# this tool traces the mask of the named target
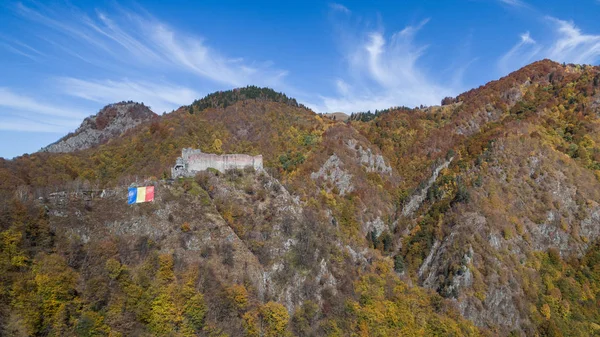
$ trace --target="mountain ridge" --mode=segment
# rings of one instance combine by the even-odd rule
[[[328,336],[333,335],[477,335],[488,336],[569,334],[583,337],[597,333],[600,319],[597,303],[600,292],[598,264],[600,221],[600,67],[560,65],[545,59],[457,97],[453,103],[419,109],[391,108],[375,115],[342,122],[325,118],[299,105],[262,96],[250,97],[234,92],[212,96],[203,109],[186,106],[137,126],[101,145],[72,153],[38,153],[0,162],[0,232],[13,246],[0,245],[1,290],[11,294],[11,302],[0,302],[0,326],[9,331],[62,331],[66,334],[94,330],[126,334],[195,334]],[[208,171],[191,178],[168,182],[170,169],[184,146],[205,152],[263,154],[265,170]],[[124,190],[134,183],[155,185],[156,203],[126,206]],[[74,281],[53,287],[65,295],[57,307],[42,298],[47,284],[34,283],[55,275]],[[30,298],[38,298],[48,313],[39,319],[40,307],[25,305]],[[63,324],[65,315],[74,323]],[[16,286],[22,278],[27,287]]]

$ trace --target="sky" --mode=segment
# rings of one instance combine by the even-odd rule
[[[145,103],[157,114],[167,113],[215,91],[250,85],[266,86],[285,93],[318,112],[356,112],[402,106],[436,105],[443,97],[453,96],[501,77],[532,62],[546,58],[565,63],[600,64],[600,0],[543,0],[453,0],[339,1],[239,1],[217,0],[191,1],[20,1],[2,0],[0,4],[0,157],[8,158],[37,151],[77,128],[85,117],[95,114],[108,103],[131,100]]]

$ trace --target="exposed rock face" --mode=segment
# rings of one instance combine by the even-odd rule
[[[470,207],[457,207],[448,214],[448,233],[440,240],[435,241],[419,269],[418,274],[420,284],[456,301],[459,311],[478,326],[499,327],[508,331],[517,327],[528,335],[532,329],[532,321],[527,314],[529,309],[524,299],[528,290],[527,285],[523,283],[523,275],[535,275],[535,270],[526,262],[533,252],[544,252],[552,248],[562,256],[582,256],[588,247],[588,242],[594,242],[600,235],[597,181],[590,173],[577,167],[574,161],[554,152],[546,145],[531,139],[524,144],[518,137],[499,140],[489,148],[492,154],[485,168],[478,169],[484,176],[481,187],[472,189]],[[519,161],[514,158],[527,158]]]
[[[402,211],[403,216],[409,216],[417,210],[421,205],[425,199],[427,194],[428,189],[431,187],[438,177],[439,173],[444,169],[448,167],[453,158],[449,159],[442,164],[440,166],[436,167],[431,177],[427,182],[427,185],[421,190],[411,197],[404,207]]]
[[[592,99],[590,107],[596,114],[600,114],[600,93],[593,97]]]
[[[49,220],[52,225],[64,229],[67,236],[75,240],[93,244],[112,236],[122,238],[133,247],[140,238],[151,240],[161,247],[163,252],[171,252],[187,263],[204,263],[220,282],[249,282],[256,291],[259,299],[272,298],[283,304],[291,313],[306,300],[322,301],[321,293],[324,288],[336,293],[337,282],[323,249],[307,250],[307,237],[314,231],[300,204],[277,179],[270,176],[264,171],[251,173],[243,172],[232,181],[230,176],[208,173],[206,183],[210,188],[210,194],[201,189],[185,192],[181,184],[156,183],[156,193],[155,202],[136,206],[127,205],[123,199],[127,192],[126,187],[119,187],[93,200],[93,212],[82,212],[78,210],[84,202],[83,198],[73,193],[63,192],[48,196]],[[290,268],[289,256],[301,254],[303,259],[301,263],[311,270],[303,273]],[[222,217],[230,207],[243,216]],[[257,195],[262,195],[262,201],[257,200]]]
[[[477,213],[465,213],[458,219],[458,223],[442,242],[436,241],[420,269],[418,275],[423,286],[434,289],[445,297],[455,299],[461,313],[466,317],[480,326],[493,325],[513,327],[530,324],[527,320],[523,321],[518,299],[524,296],[523,290],[516,286],[517,282],[516,276],[511,272],[501,275],[491,272],[486,282],[488,289],[478,297],[473,295],[472,291],[475,278],[481,278],[480,268],[486,265],[493,269],[510,270],[504,262],[495,257],[485,256],[478,254],[465,238],[463,233],[469,233],[476,237],[488,237],[490,246],[499,245],[493,250],[498,250],[505,240],[501,237],[489,233],[489,223],[485,217]],[[451,264],[456,265],[448,275]],[[451,254],[454,247],[462,247]]]
[[[360,163],[365,166],[368,172],[391,173],[392,169],[391,166],[387,165],[383,156],[375,153],[369,148],[364,149],[362,146],[358,145],[357,141],[353,139],[349,139],[347,143],[348,148],[357,152],[357,154],[360,158]]]
[[[72,152],[87,149],[106,142],[110,139],[122,135],[125,131],[153,118],[157,115],[143,104],[132,102],[123,102],[108,105],[102,109],[95,115],[86,118],[75,132],[68,135],[42,149],[41,152]]]
[[[340,159],[336,154],[333,154],[318,171],[311,173],[311,178],[314,180],[321,178],[329,182],[338,189],[339,194],[343,196],[344,195],[354,190],[354,186],[352,184],[352,175],[342,168],[343,164]],[[327,188],[328,192],[331,192],[331,188]]]
[[[262,159],[245,155],[215,155],[185,148],[172,172],[195,178],[156,182],[156,202],[132,205],[125,204],[126,188],[94,192],[90,201],[56,189],[20,187],[13,192],[20,201],[34,195],[46,206],[49,224],[57,230],[57,248],[81,244],[82,274],[96,276],[87,265],[94,246],[111,237],[121,246],[117,256],[134,271],[144,259],[131,261],[130,255],[138,254],[137,241],[163,254],[172,254],[179,265],[200,265],[203,291],[210,303],[209,322],[230,318],[221,325],[231,335],[242,335],[240,312],[226,311],[214,285],[245,285],[252,294],[252,302],[275,301],[285,306],[291,317],[310,300],[325,312],[343,312],[352,301],[362,306],[362,290],[353,288],[362,277],[384,262],[410,284],[406,290],[425,288],[446,298],[423,304],[453,303],[460,314],[493,335],[545,335],[546,323],[563,321],[564,331],[574,330],[574,322],[590,331],[597,331],[595,319],[580,315],[597,307],[597,278],[589,278],[599,258],[578,259],[599,249],[600,227],[600,130],[600,70],[579,84],[572,69],[550,64],[537,71],[500,81],[461,96],[461,101],[444,107],[386,112],[372,122],[338,123],[316,119],[314,123],[287,107],[264,101],[230,103],[231,94],[216,95],[198,119],[190,118],[187,110],[166,118],[173,132],[173,144],[190,144],[190,132],[209,133],[213,124],[227,148],[261,150],[268,164],[279,170],[277,157],[300,149],[305,160],[289,172],[281,171],[282,183],[262,170],[230,170],[221,175],[213,170],[195,175],[200,170],[252,167],[262,167]],[[39,158],[23,158],[7,173],[0,172],[0,197],[7,182],[31,177],[16,170]],[[144,124],[96,151],[120,150],[119,145],[148,129]],[[155,164],[157,177],[166,167],[151,155],[136,165]],[[363,288],[388,294],[393,281],[382,287],[373,282]],[[76,261],[80,251],[70,248],[62,253]],[[580,84],[585,90],[570,103],[568,98]],[[198,137],[198,145],[207,148],[211,137]],[[376,327],[363,331],[367,334],[378,334]],[[0,169],[14,166],[0,160]],[[375,304],[395,309],[388,301]],[[82,159],[91,154],[97,150],[82,152]],[[393,320],[397,311],[388,310]],[[74,187],[88,182],[74,181]],[[259,127],[258,119],[268,127]],[[176,157],[169,151],[164,157]],[[550,314],[542,304],[550,305]]]
[[[363,225],[363,232],[368,232],[373,231],[375,236],[378,237],[387,229],[387,227],[383,220],[382,221],[381,217],[377,217],[374,221],[369,221]]]
[[[242,169],[248,167],[252,167],[256,170],[262,170],[263,166],[263,160],[262,155],[252,156],[241,154],[233,154],[221,155],[205,153],[199,150],[188,148],[183,148],[181,157],[177,158],[176,164],[172,169],[172,177],[176,178],[181,176],[186,177],[193,177],[196,173],[207,170],[209,168],[213,168],[223,172],[229,169]]]

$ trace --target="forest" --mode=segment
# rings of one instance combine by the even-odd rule
[[[600,67],[560,64],[544,59],[498,80],[443,101],[439,106],[410,108],[402,107],[354,114],[345,122],[324,118],[282,93],[253,86],[211,94],[173,112],[152,119],[91,148],[65,153],[39,152],[0,162],[0,335],[29,336],[600,336]],[[210,153],[263,154],[265,170],[207,170],[192,178],[170,179],[170,168],[186,146]],[[134,184],[155,186],[156,202],[127,206],[125,189]],[[105,191],[91,197],[85,191]],[[102,126],[112,123],[109,115]]]

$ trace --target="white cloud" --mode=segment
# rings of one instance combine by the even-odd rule
[[[53,18],[43,14],[19,2],[17,5],[17,10],[20,15],[25,18],[61,32],[71,37],[84,41],[89,44],[93,45],[97,48],[101,48],[105,52],[114,55],[111,51],[109,47],[104,44],[100,40],[96,39],[89,33],[88,29],[83,29],[83,27],[73,26],[66,23],[73,22],[73,18]],[[55,15],[56,14],[46,7],[42,9]],[[76,20],[81,20],[81,18],[76,18]]]
[[[31,131],[40,132],[64,132],[75,128],[86,115],[81,112],[46,102],[42,102],[28,96],[17,93],[10,89],[0,87],[0,129],[5,130]]]
[[[536,41],[533,39],[531,37],[529,32],[527,32],[525,33],[520,35],[522,43],[525,44],[536,44]]]
[[[77,118],[82,116],[80,112],[76,112],[66,108],[54,106],[46,103],[42,103],[30,97],[16,93],[10,89],[0,87],[0,106],[6,108],[14,109],[20,111],[26,111],[43,115],[70,118]]]
[[[71,123],[49,124],[27,119],[23,118],[12,118],[4,116],[0,113],[0,130],[14,131],[29,132],[40,132],[55,133],[64,134],[68,130],[74,130],[78,125],[79,121]]]
[[[10,44],[4,42],[0,42],[0,46],[1,46],[5,49],[13,53],[27,58],[34,61],[37,61],[37,58],[33,55],[22,50]]]
[[[39,61],[41,58],[46,56],[45,54],[27,44],[12,37],[7,36],[3,34],[0,34],[0,46],[6,50],[17,55],[25,57],[33,61]]]
[[[339,40],[346,42],[342,47],[348,68],[347,77],[335,79],[335,84],[338,95],[333,97],[329,96],[321,96],[322,103],[312,106],[320,111],[338,111],[349,112],[381,109],[403,105],[410,106],[439,104],[441,98],[458,93],[457,88],[440,84],[441,80],[434,80],[419,66],[418,62],[427,49],[427,45],[420,45],[415,43],[415,35],[427,24],[427,19],[414,26],[408,26],[402,30],[387,37],[382,31],[371,31],[361,32],[353,35],[349,33],[352,29],[341,30],[341,35],[346,34],[351,36],[338,36]],[[461,82],[455,79],[455,83]]]
[[[347,7],[341,4],[337,3],[330,3],[329,6],[331,9],[337,11],[342,12],[348,14],[352,13],[351,12]]]
[[[195,73],[202,77],[228,85],[239,86],[256,83],[263,83],[266,85],[273,85],[279,82],[287,73],[284,71],[273,71],[265,67],[256,66],[245,64],[243,59],[229,59],[220,55],[215,51],[208,47],[200,40],[192,38],[181,37],[166,25],[158,24],[147,28],[151,36],[152,42],[156,48],[161,54],[163,60],[172,62],[172,64]]]
[[[239,87],[250,84],[276,86],[282,84],[287,72],[273,68],[269,62],[254,62],[226,56],[211,47],[200,37],[185,34],[147,14],[142,10],[130,11],[120,8],[110,14],[100,11],[86,14],[73,7],[59,8],[35,2],[26,4],[18,3],[13,7],[16,13],[31,23],[34,29],[43,28],[42,34],[21,39],[0,35],[0,47],[31,61],[52,64],[58,60],[62,63],[74,63],[73,70],[82,69],[85,73],[75,72],[49,79],[50,84],[34,95],[19,94],[8,88],[0,88],[0,130],[66,132],[78,127],[84,117],[92,113],[89,109],[77,112],[31,98],[44,96],[62,98],[74,97],[89,101],[87,105],[96,107],[124,100],[144,102],[156,112],[170,111],[200,98],[203,94],[189,88],[168,83],[164,78],[180,77],[203,88]],[[35,39],[35,48],[24,43]],[[76,66],[83,61],[92,66],[86,67]]]
[[[498,0],[502,3],[510,6],[517,7],[526,7],[527,5],[526,3],[520,0]]]
[[[583,33],[573,22],[566,21],[550,17],[546,17],[546,22],[552,27],[552,35],[543,41],[538,42],[532,38],[528,32],[521,35],[520,41],[501,57],[498,63],[500,69],[505,72],[509,70],[514,70],[535,60],[546,58],[559,62],[586,64],[594,64],[600,62],[600,35],[595,35]]]
[[[101,81],[91,81],[73,78],[61,78],[58,82],[63,91],[68,93],[73,96],[100,103],[124,101],[130,100],[139,102],[143,102],[151,107],[155,113],[169,112],[185,104],[189,104],[200,96],[198,93],[190,89],[169,84],[160,84],[145,82],[136,82],[125,79],[118,81],[105,80]]]
[[[163,78],[183,77],[203,88],[239,87],[251,84],[273,86],[280,85],[288,72],[272,68],[268,62],[257,63],[225,56],[209,46],[202,38],[184,34],[139,10],[135,12],[122,9],[111,15],[98,10],[89,16],[74,8],[56,9],[37,3],[30,5],[18,3],[15,8],[22,17],[44,28],[47,32],[40,36],[41,46],[51,51],[46,54],[19,41],[10,40],[1,36],[0,46],[24,57],[37,61],[58,58],[75,63],[83,61],[94,67],[80,67],[89,73],[85,75],[75,72],[56,79],[56,85],[51,88],[53,95],[60,94],[79,98],[103,105],[124,100],[143,101],[158,113],[175,109],[182,105],[189,104],[206,93],[199,93],[188,88],[167,83]],[[4,128],[26,129],[27,120],[3,121]],[[53,108],[43,105],[25,111],[39,110],[42,114]],[[42,129],[41,126],[30,123],[29,129]],[[11,92],[0,92],[0,100],[3,93],[6,97]],[[102,78],[98,78],[97,69],[101,70]],[[60,116],[60,111],[52,111],[55,116]],[[32,104],[33,100],[23,100]],[[20,100],[10,99],[14,103]]]
[[[113,17],[98,10],[93,17],[71,11],[71,15],[64,15],[67,11],[62,11],[60,15],[45,7],[34,9],[19,3],[17,10],[24,17],[49,28],[61,35],[64,41],[52,41],[58,44],[68,44],[72,54],[89,59],[92,64],[99,54],[108,57],[125,69],[130,68],[156,71],[175,70],[187,73],[192,72],[203,80],[231,86],[241,86],[250,84],[277,85],[288,72],[270,68],[267,62],[261,63],[247,62],[241,58],[231,58],[223,55],[206,44],[202,38],[183,34],[166,24],[150,16],[123,10],[121,14]]]
[[[499,69],[505,74],[515,69],[512,68],[514,60],[518,60],[524,64],[531,62],[534,57],[540,52],[541,48],[534,39],[532,39],[529,32],[527,32],[520,35],[520,42],[514,46],[505,54],[501,58],[498,63]]]
[[[565,21],[550,17],[547,19],[554,24],[557,32],[558,38],[550,47],[548,51],[548,56],[552,59],[563,62],[584,63],[592,63],[597,62],[600,58],[600,35],[590,35],[582,33],[580,29],[572,22]]]

